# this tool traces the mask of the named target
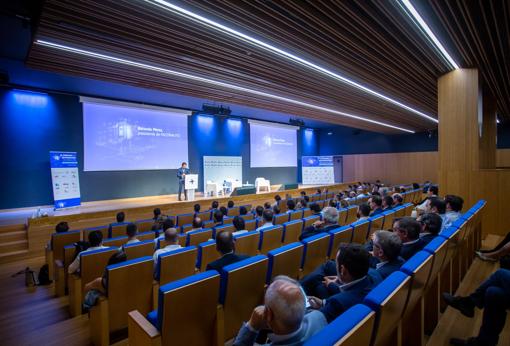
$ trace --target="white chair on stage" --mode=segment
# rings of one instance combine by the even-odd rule
[[[229,192],[231,193],[234,189],[238,187],[242,187],[242,182],[238,180],[235,180],[231,178],[226,178],[228,179],[225,179],[224,187],[225,191]]]
[[[209,195],[214,196],[218,196],[219,194],[223,194],[223,190],[220,184],[212,181],[208,180],[206,184],[206,195],[209,196]]]
[[[271,190],[270,185],[270,181],[262,177],[259,177],[255,179],[256,194],[257,193],[258,193],[263,189],[267,190],[269,193]]]

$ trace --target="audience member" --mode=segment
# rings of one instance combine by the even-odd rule
[[[55,232],[58,233],[64,233],[69,231],[69,226],[67,222],[63,221],[61,222],[59,222],[55,227]],[[48,241],[47,248],[51,250],[51,239]]]
[[[394,204],[393,207],[395,208],[401,206],[402,206],[404,200],[402,195],[400,193],[396,193],[392,195],[393,200]]]
[[[320,215],[322,210],[318,203],[314,202],[313,202],[309,204],[309,208],[311,209],[312,213],[312,215]]]
[[[271,202],[265,202],[263,208],[266,209],[272,209],[273,206],[269,203]]]
[[[395,219],[393,226],[393,230],[400,238],[402,242],[402,247],[400,255],[404,260],[407,260],[420,250],[422,250],[425,245],[424,241],[421,240],[419,235],[420,235],[421,226],[419,222],[415,219],[411,217],[404,217],[399,219]]]
[[[161,209],[159,208],[155,208],[153,211],[153,220],[156,221],[160,219],[161,213]]]
[[[216,210],[213,214],[213,216],[214,226],[218,226],[223,224],[224,215],[222,211],[220,210]]]
[[[227,202],[227,206],[229,209],[234,207],[234,201],[230,200]]]
[[[236,230],[237,231],[233,233],[234,236],[248,232],[245,227],[245,222],[243,218],[239,216],[235,216],[233,220],[233,224]]]
[[[436,186],[429,186],[427,189],[427,197],[421,202],[419,204],[416,208],[418,210],[422,211],[426,211],[427,209],[427,203],[430,198],[438,197],[438,187]]]
[[[138,232],[137,225],[134,223],[129,223],[126,227],[126,234],[128,237],[128,242],[127,240],[126,244],[131,244],[140,242],[139,238],[138,240],[137,237]]]
[[[328,324],[323,314],[318,311],[313,311],[306,314],[306,300],[298,283],[287,277],[277,276],[274,281],[270,284],[265,293],[264,301],[264,305],[256,307],[253,311],[250,320],[242,326],[233,344],[235,346],[250,346],[254,345],[260,330],[265,329],[270,329],[273,333],[269,335],[270,343],[265,345],[301,345]]]
[[[292,199],[288,199],[286,203],[287,207],[287,213],[291,213],[291,212],[295,211],[295,209],[296,205],[294,200]]]
[[[179,237],[178,232],[176,228],[170,228],[164,231],[164,237],[166,245],[166,246],[155,251],[153,257],[155,265],[156,265],[158,260],[158,256],[161,254],[170,252],[178,249],[182,247],[179,244]]]
[[[469,296],[453,296],[448,293],[443,293],[443,298],[448,305],[455,309],[460,311],[463,315],[470,318],[474,317],[475,307],[483,310],[483,314],[482,323],[477,336],[464,340],[454,338],[450,340],[450,344],[454,345],[491,346],[496,346],[499,340],[499,336],[504,327],[507,313],[506,310],[510,308],[510,270],[504,269],[498,269]]]
[[[217,210],[219,206],[219,202],[218,201],[214,201],[211,203],[211,207],[210,211],[214,211],[213,212]]]
[[[248,210],[247,210],[246,206],[240,206],[239,209],[239,215],[244,216],[242,215],[246,215],[248,214]]]
[[[370,212],[371,211],[369,205],[366,203],[362,203],[358,206],[357,213],[357,217],[358,221],[363,221],[369,218]]]
[[[421,225],[421,229],[420,238],[424,244],[424,246],[428,244],[431,241],[438,235],[442,228],[442,218],[438,214],[432,213],[427,213],[422,215],[419,219]]]
[[[168,229],[173,228],[175,227],[175,223],[173,219],[174,218],[167,217],[167,218],[163,220],[164,221],[160,223],[161,225],[159,229],[157,231],[162,230],[163,232],[159,232],[159,236],[154,239],[156,247],[157,245],[159,240],[160,240],[164,239],[164,231]]]
[[[76,272],[79,272],[80,268],[80,259],[82,254],[88,252],[105,248],[108,248],[102,245],[103,238],[103,234],[99,231],[94,231],[89,233],[88,240],[90,247],[77,255],[73,262],[69,265],[68,270],[68,274],[72,274]]]
[[[228,217],[228,210],[225,206],[221,206],[219,209],[222,213],[223,215],[223,219]]]
[[[200,217],[195,217],[192,222],[192,229],[189,231],[193,231],[202,230],[203,228],[203,222]]]
[[[393,206],[394,201],[392,197],[393,196],[387,195],[383,197],[382,202],[382,208],[384,211],[391,210]]]
[[[108,234],[111,234],[112,230],[112,227],[115,226],[124,225],[128,223],[124,222],[125,218],[125,213],[123,212],[118,212],[116,215],[116,222],[109,225]]]
[[[263,213],[265,209],[261,206],[257,206],[255,209],[255,219],[258,221],[262,221],[263,219]]]
[[[375,216],[383,212],[382,205],[382,201],[381,197],[377,195],[373,195],[368,199],[368,203],[372,211],[371,210],[370,216]]]
[[[330,207],[337,208],[338,204],[338,201],[335,199],[331,199],[330,201],[329,199],[328,206]]]
[[[461,213],[463,206],[464,201],[461,197],[454,195],[446,195],[445,198],[446,207],[446,211],[445,215],[443,219],[443,225],[442,229],[445,229],[449,227],[457,220],[461,217]]]
[[[279,206],[275,205],[276,206],[273,206],[272,210],[274,215],[277,215],[281,213],[281,210]]]
[[[262,230],[273,226],[273,211],[271,210],[264,210],[262,220],[258,223],[265,222],[255,230],[260,231]]]
[[[338,220],[339,216],[337,208],[327,207],[323,209],[322,214],[323,220],[314,222],[311,226],[307,227],[300,236],[299,240],[302,240],[317,234],[326,232],[335,228],[338,227]]]
[[[402,246],[402,242],[400,238],[396,233],[384,230],[378,230],[373,235],[373,256],[371,259],[371,263],[380,275],[383,280],[393,272],[399,270],[404,261],[400,256]]]
[[[195,205],[194,203],[194,214],[196,214],[200,212],[201,208],[200,204],[196,203]]]
[[[245,255],[239,255],[235,254],[235,244],[233,236],[231,232],[227,231],[220,231],[216,236],[216,248],[222,257],[208,264],[207,265],[206,270],[215,270],[221,273],[221,270],[224,266],[241,261],[249,257]]]
[[[341,244],[337,253],[336,262],[336,277],[324,277],[324,284],[330,293],[328,298],[324,299],[312,296],[308,297],[311,309],[319,309],[324,315],[329,323],[335,319],[342,313],[356,304],[362,303],[364,298],[377,283],[381,280],[380,276],[375,277],[368,275],[369,269],[369,261],[370,255],[362,246],[355,244]]]
[[[273,206],[277,206],[280,202],[282,199],[280,195],[275,195],[274,200],[275,198],[275,204],[274,202]]]

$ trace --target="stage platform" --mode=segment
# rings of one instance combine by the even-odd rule
[[[177,194],[166,195],[150,196],[97,201],[83,202],[79,207],[57,210],[55,211],[52,205],[38,206],[23,208],[0,210],[0,226],[19,224],[27,224],[28,220],[36,214],[39,208],[42,214],[46,214],[50,217],[66,216],[95,213],[101,211],[113,211],[127,209],[156,206],[179,203]],[[230,196],[206,196],[201,192],[195,193],[195,200],[198,201],[221,199]],[[256,195],[262,195],[272,193],[279,192],[283,195],[287,192],[283,191],[278,191],[282,185],[273,185],[270,192],[262,192]],[[322,186],[314,185],[299,185],[299,189],[308,188],[318,188]]]

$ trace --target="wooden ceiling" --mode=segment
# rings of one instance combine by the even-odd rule
[[[143,1],[123,0],[78,1],[74,0],[46,0],[35,39],[41,39],[225,82],[360,116],[417,131],[435,128],[436,124],[413,113],[276,55]],[[251,0],[207,1],[172,1],[202,15],[220,22],[345,76],[431,116],[437,117],[437,78],[448,71],[447,65],[394,1],[381,0],[341,1],[312,0],[286,1]],[[245,105],[292,114],[301,117],[381,132],[394,133],[400,131],[295,104],[173,76],[41,46],[33,44],[26,63],[35,68],[179,93],[222,102]],[[508,38],[508,2],[494,0],[495,6],[467,5],[462,1],[438,1],[419,4],[445,37],[453,56],[461,58],[461,67],[483,66],[482,74],[491,90],[499,99],[500,113],[509,117]],[[485,27],[477,27],[480,14],[487,15]]]

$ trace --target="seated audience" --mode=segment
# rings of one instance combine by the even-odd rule
[[[158,237],[155,238],[155,244],[157,247],[158,240],[164,239],[164,231],[170,228],[174,228],[175,227],[175,223],[173,219],[168,217],[169,218],[164,219],[163,222],[160,223],[160,228],[158,228],[158,231],[163,231],[158,233],[159,234]]]
[[[219,202],[217,201],[213,201],[211,205],[210,211],[214,211],[213,212],[217,210],[219,206]]]
[[[339,207],[342,208],[348,208],[350,206],[349,202],[344,199],[341,199],[339,202]]]
[[[276,206],[273,206],[272,210],[274,215],[276,215],[281,213],[281,210],[279,206],[275,205]]]
[[[382,200],[380,196],[376,195],[372,195],[368,200],[368,203],[371,209],[370,217],[371,216],[375,216],[383,212],[382,205]]]
[[[425,245],[424,241],[420,239],[420,235],[421,227],[420,223],[415,219],[411,217],[404,217],[399,219],[395,219],[393,226],[393,230],[400,238],[402,242],[402,247],[400,255],[404,260],[407,260],[420,250],[422,250]]]
[[[392,195],[393,201],[394,202],[393,207],[395,208],[403,205],[403,201],[404,201],[403,197],[400,193],[396,193]]]
[[[292,199],[288,199],[286,203],[287,207],[287,213],[291,213],[295,211],[296,205],[295,201]]]
[[[369,218],[370,212],[371,211],[369,205],[366,203],[362,203],[358,206],[357,213],[357,217],[358,221],[363,221]]]
[[[381,276],[383,280],[393,272],[399,270],[404,261],[400,256],[402,246],[402,242],[400,238],[396,233],[384,230],[378,230],[373,235],[373,256],[371,259],[371,265],[375,267],[377,271]]]
[[[264,345],[301,345],[328,324],[323,314],[317,311],[306,313],[305,298],[299,284],[290,278],[282,276],[277,276],[274,281],[270,284],[265,293],[264,301],[264,305],[256,307],[253,311],[250,320],[242,326],[233,344],[235,346],[254,346],[260,330],[265,329],[270,329],[272,333],[269,336],[269,342]]]
[[[158,260],[158,256],[161,254],[170,252],[178,249],[182,247],[179,244],[179,234],[176,228],[170,228],[164,231],[164,239],[166,243],[166,246],[155,251],[153,257],[156,266]]]
[[[420,189],[420,185],[417,183],[412,183],[413,189],[414,190]]]
[[[338,220],[339,216],[337,208],[325,207],[322,212],[323,220],[317,221],[315,222],[304,230],[299,239],[302,240],[317,234],[323,233],[338,227]]]
[[[116,215],[116,222],[109,225],[108,234],[111,234],[112,228],[114,226],[122,225],[126,224],[128,224],[124,222],[125,218],[125,213],[123,212],[118,212]]]
[[[245,229],[245,222],[243,218],[239,216],[235,216],[233,220],[233,224],[236,230],[233,234],[234,236],[249,232]]]
[[[382,200],[382,208],[384,211],[391,210],[393,206],[394,201],[392,197],[388,195],[386,195]]]
[[[422,215],[419,219],[421,225],[421,229],[420,238],[424,243],[425,246],[436,237],[442,229],[442,223],[443,221],[439,215],[435,213],[427,213]]]
[[[321,207],[315,202],[313,202],[309,204],[309,207],[312,212],[312,215],[321,215],[321,211],[322,211]]]
[[[228,231],[220,231],[216,236],[216,248],[222,257],[208,264],[207,265],[206,270],[215,270],[221,273],[221,269],[225,266],[238,262],[245,259],[249,257],[245,255],[239,255],[235,254],[235,242],[232,233]]]
[[[213,214],[214,227],[218,226],[223,224],[224,215],[222,211],[220,210],[216,210]]]
[[[239,209],[239,215],[244,216],[242,215],[246,215],[248,214],[248,210],[247,210],[246,206],[240,206]]]
[[[306,195],[306,191],[300,191],[300,193],[301,197],[307,196]]]
[[[230,200],[227,202],[227,206],[229,209],[234,207],[234,201]]]
[[[265,202],[263,208],[266,209],[272,209],[272,204],[271,206],[270,202]]]
[[[336,199],[331,199],[330,201],[329,199],[328,206],[335,208],[337,208],[338,202]]]
[[[92,231],[88,236],[89,248],[83,251],[77,255],[73,262],[69,265],[68,269],[68,273],[71,274],[79,272],[80,268],[80,262],[81,254],[92,251],[107,248],[107,247],[102,245],[103,238],[103,234],[99,231]]]
[[[264,210],[263,212],[263,216],[261,221],[259,221],[259,224],[263,222],[265,222],[255,230],[259,231],[271,227],[273,227],[273,211],[271,210]]]
[[[153,220],[155,221],[159,220],[159,219],[161,215],[161,209],[159,208],[155,208],[153,211]]]
[[[64,221],[60,222],[55,226],[55,232],[58,233],[63,233],[68,232],[70,228],[69,227],[68,223]],[[48,241],[47,248],[51,250],[51,239]]]
[[[189,231],[195,231],[202,230],[203,228],[203,222],[199,217],[195,217],[192,222],[192,229]]]
[[[318,297],[310,296],[309,298],[310,307],[323,313],[328,323],[332,322],[336,318],[345,311],[351,307],[362,302],[371,289],[381,281],[380,276],[374,277],[369,275],[369,254],[362,246],[355,244],[341,244],[337,253],[336,262],[336,277],[325,277],[324,284],[331,294],[325,300]]]
[[[129,223],[126,227],[126,234],[128,237],[128,242],[127,240],[126,244],[131,244],[140,242],[139,238],[138,240],[137,237],[138,232],[137,225],[134,223]]]
[[[460,218],[464,200],[460,197],[455,195],[446,195],[445,198],[446,207],[446,211],[445,215],[443,219],[443,229],[450,227],[454,222]]]
[[[95,279],[91,281],[84,286],[84,294],[86,295],[90,290],[95,290],[99,292],[104,295],[106,294],[106,284],[107,280],[106,273],[106,268],[105,270],[103,276]],[[120,263],[127,261],[127,257],[124,251],[118,251],[111,256],[107,262],[107,266]]]
[[[437,198],[438,196],[438,187],[436,186],[429,186],[427,189],[427,197],[421,202],[419,204],[416,208],[417,210],[422,211],[426,211],[427,209],[427,201],[431,198]]]
[[[224,219],[228,217],[228,209],[224,206],[222,206],[218,209],[222,212],[223,216],[223,220]]]
[[[200,204],[196,203],[195,205],[194,203],[194,214],[196,214],[200,212],[201,208]]]
[[[275,195],[274,200],[275,198],[275,204],[274,202],[273,206],[277,206],[280,202],[282,199],[280,195]]]
[[[475,307],[483,310],[483,314],[482,323],[477,336],[465,340],[453,338],[449,341],[451,345],[494,346],[498,345],[499,336],[505,325],[507,311],[510,307],[510,270],[504,269],[498,269],[469,296],[453,296],[448,293],[443,293],[443,298],[448,305],[455,309],[460,311],[464,316],[471,318],[475,316]]]
[[[261,206],[257,206],[255,209],[255,220],[260,221],[264,220],[263,219],[263,213],[265,209],[265,208]]]

